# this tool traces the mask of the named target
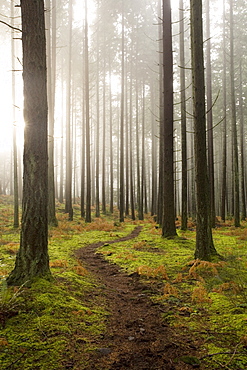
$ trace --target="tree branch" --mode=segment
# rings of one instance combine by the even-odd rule
[[[0,23],[1,23],[9,27],[10,28],[19,32],[22,32],[22,30],[18,28],[14,27],[7,23],[1,20],[0,19]]]

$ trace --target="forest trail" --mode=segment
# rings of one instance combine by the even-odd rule
[[[100,253],[94,253],[101,245],[117,243],[137,237],[141,231],[141,227],[138,226],[128,235],[119,239],[91,244],[77,251],[76,255],[90,272],[98,280],[100,287],[99,295],[106,304],[109,314],[108,322],[106,324],[106,333],[100,338],[96,344],[98,349],[90,356],[89,361],[88,370],[112,370],[110,369],[151,370],[155,369],[164,370],[182,370],[191,369],[197,366],[192,366],[178,360],[183,356],[197,356],[196,347],[187,333],[182,336],[175,333],[173,329],[166,325],[162,319],[161,315],[165,310],[163,305],[154,303],[150,298],[151,293],[150,286],[146,287],[137,274],[129,275],[121,270],[118,265],[108,263]]]

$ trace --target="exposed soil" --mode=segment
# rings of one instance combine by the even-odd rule
[[[106,333],[98,340],[97,345],[98,349],[90,356],[89,361],[88,370],[125,369],[151,370],[155,369],[172,370],[172,369],[181,370],[191,369],[199,366],[195,364],[189,365],[182,361],[181,357],[186,356],[198,356],[197,346],[199,345],[193,341],[190,334],[180,332],[179,334],[165,323],[161,316],[165,309],[164,305],[154,303],[150,298],[152,293],[149,285],[148,287],[142,282],[137,274],[129,275],[121,270],[117,265],[108,263],[100,253],[94,253],[101,245],[108,244],[117,243],[137,237],[141,231],[141,227],[137,227],[132,233],[125,237],[120,238],[116,240],[94,243],[78,250],[76,254],[89,271],[96,277],[102,287],[102,298],[107,305],[107,308],[110,314],[108,320]]]

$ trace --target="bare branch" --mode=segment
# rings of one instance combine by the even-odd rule
[[[22,30],[18,28],[14,27],[7,23],[1,20],[0,19],[0,23],[1,23],[9,27],[10,28],[19,32],[22,32]]]

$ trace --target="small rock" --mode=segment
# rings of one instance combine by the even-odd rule
[[[136,337],[130,336],[128,338],[129,341],[133,341],[135,338]]]
[[[98,352],[102,355],[105,356],[105,355],[109,355],[111,353],[111,349],[109,348],[98,348],[97,351]]]

